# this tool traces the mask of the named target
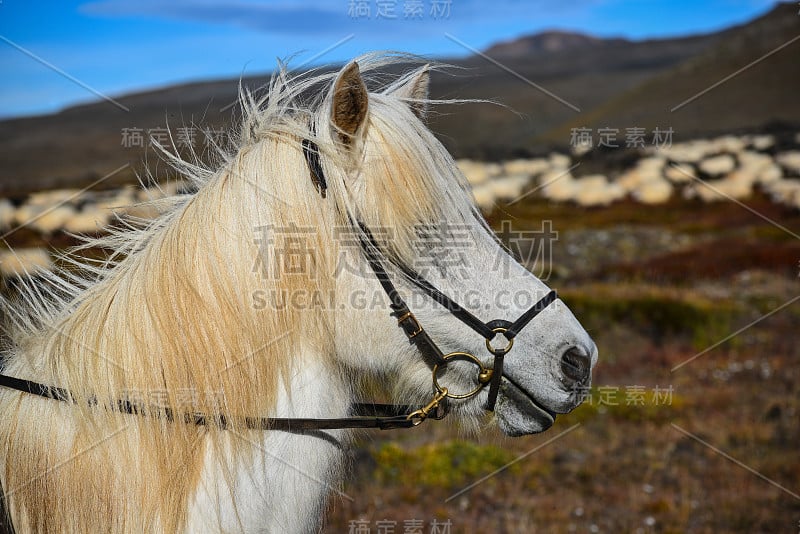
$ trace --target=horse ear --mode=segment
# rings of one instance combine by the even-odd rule
[[[401,86],[392,91],[392,95],[402,99],[408,100],[408,104],[414,114],[423,121],[426,118],[428,109],[427,101],[429,96],[430,74],[430,65],[424,65],[414,76]]]
[[[350,145],[355,137],[363,130],[368,109],[368,92],[361,76],[358,64],[354,61],[344,67],[337,77],[333,90],[333,99],[331,111],[331,119],[341,141],[346,145]]]

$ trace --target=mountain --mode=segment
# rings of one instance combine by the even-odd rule
[[[105,176],[121,166],[129,165],[109,179],[103,181],[102,186],[111,187],[133,182],[145,164],[154,170],[166,167],[153,152],[134,142],[126,142],[126,135],[140,129],[145,137],[148,130],[154,130],[158,136],[168,128],[201,126],[205,129],[218,130],[230,124],[233,119],[233,109],[220,110],[236,100],[239,80],[226,80],[187,84],[114,98],[129,112],[104,101],[69,108],[52,115],[0,121],[0,195],[8,195],[32,189],[71,187],[88,184]],[[208,146],[198,127],[194,148],[201,154]],[[241,83],[256,88],[267,81],[267,77],[243,79]]]
[[[595,130],[600,127],[642,127],[649,131],[656,126],[674,129],[676,139],[777,128],[800,128],[800,72],[797,59],[800,52],[800,18],[795,5],[786,4],[778,6],[766,15],[747,24],[721,33],[715,45],[630,89],[614,96],[604,103],[580,115],[572,117],[543,136],[528,138],[530,143],[568,139],[571,128],[586,127]]]
[[[554,148],[569,146],[571,128],[615,128],[622,132],[627,128],[673,128],[675,140],[715,135],[728,131],[757,131],[776,126],[800,127],[800,69],[796,66],[800,43],[800,20],[795,4],[780,4],[748,23],[705,35],[628,42],[618,39],[599,40],[588,46],[592,39],[569,39],[570,46],[563,42],[561,51],[524,53],[525,44],[512,44],[505,51],[519,51],[500,60],[506,69],[491,64],[482,57],[469,58],[463,63],[472,67],[470,83],[463,85],[454,93],[463,98],[492,98],[523,115],[515,116],[509,109],[489,105],[473,106],[468,110],[452,108],[434,127],[440,132],[445,143],[454,153],[480,156],[489,159],[546,152]],[[754,65],[681,108],[670,111],[681,103],[755,61]],[[520,43],[537,41],[534,37],[519,39]]]
[[[603,39],[578,33],[554,30],[523,37],[493,45],[483,52],[494,59],[505,59],[515,57],[525,57],[536,54],[545,53],[556,53],[568,50],[587,50],[598,45],[611,44],[622,44],[630,42],[625,39]]]
[[[495,60],[503,65],[499,66],[480,56],[470,57],[458,63],[466,69],[450,78],[435,77],[431,92],[437,96],[493,100],[496,104],[445,107],[430,126],[438,132],[449,149],[457,154],[491,159],[547,151],[555,146],[568,144],[569,138],[549,139],[543,144],[536,139],[555,127],[592,110],[621,94],[633,89],[651,78],[685,62],[711,48],[721,37],[717,34],[670,39],[629,41],[618,39],[602,40],[585,36],[584,45],[566,46],[558,51],[548,52],[524,53],[521,45],[504,49],[521,51]]]
[[[800,41],[800,21],[794,4],[782,4],[748,23],[705,35],[635,41],[617,38],[607,39],[561,31],[550,31],[495,44],[484,52],[501,67],[480,55],[444,61],[461,68],[433,76],[431,94],[434,98],[483,99],[494,103],[436,106],[430,127],[456,156],[491,159],[535,154],[569,146],[571,128],[584,126],[592,128],[673,127],[676,140],[717,134],[726,131],[758,131],[777,123],[800,124],[800,71],[796,65]],[[17,196],[34,189],[85,186],[124,165],[128,165],[101,184],[108,187],[131,182],[146,164],[160,176],[170,169],[152,152],[129,142],[131,132],[160,131],[197,126],[191,145],[202,158],[209,146],[202,130],[218,131],[236,121],[236,106],[229,107],[236,99],[239,79],[186,84],[118,97],[129,113],[107,102],[78,106],[47,116],[0,121],[0,196]],[[266,76],[241,80],[249,88],[265,84]],[[680,103],[719,82],[704,95],[675,110]],[[749,63],[754,64],[726,80]]]

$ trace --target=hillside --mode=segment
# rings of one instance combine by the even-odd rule
[[[621,94],[585,113],[571,118],[538,140],[558,141],[569,138],[570,129],[576,127],[643,127],[649,131],[654,127],[672,127],[678,137],[686,139],[732,132],[755,131],[766,126],[774,129],[800,123],[800,101],[797,97],[800,86],[800,70],[797,66],[797,57],[800,50],[800,19],[795,6],[786,4],[778,7],[767,15],[744,26],[728,32],[713,47]]]
[[[667,110],[800,33],[800,23],[793,4],[784,4],[747,24],[711,34],[668,39],[633,41],[617,38],[605,39],[555,30],[489,46],[486,53],[519,75],[560,97],[567,105],[479,56],[447,61],[461,68],[433,77],[432,97],[489,99],[503,105],[438,106],[430,126],[456,156],[488,159],[541,154],[568,145],[573,126],[646,127],[650,125],[671,125],[681,139],[711,135],[728,130],[757,131],[776,121],[800,122],[800,104],[795,96],[800,88],[800,72],[791,62],[800,45],[797,41],[717,89],[672,114]],[[125,112],[106,102],[72,107],[54,115],[0,121],[0,195],[18,197],[31,190],[87,185],[123,167],[101,185],[109,187],[131,182],[145,163],[160,175],[168,171],[157,155],[128,140],[130,132],[155,129],[167,143],[166,128],[195,127],[191,146],[202,157],[210,145],[203,131],[217,132],[235,122],[235,107],[226,108],[236,97],[239,81],[234,79],[180,85],[116,98],[131,111]],[[241,80],[244,85],[258,88],[267,78],[263,76]]]
[[[548,91],[567,103],[563,103],[481,57],[471,57],[459,63],[468,69],[449,80],[437,80],[433,87],[436,94],[448,97],[490,99],[506,107],[488,104],[471,106],[466,112],[461,106],[443,110],[444,116],[433,122],[432,128],[441,133],[448,147],[458,155],[494,159],[511,155],[522,155],[548,151],[552,145],[567,145],[569,137],[535,145],[531,140],[564,122],[582,115],[651,78],[698,55],[720,39],[720,34],[673,39],[637,41],[633,42],[617,39],[604,40],[589,38],[548,51],[525,52],[527,46],[508,43],[494,48],[506,54],[495,58],[513,72]]]

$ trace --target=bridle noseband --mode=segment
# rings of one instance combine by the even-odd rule
[[[351,428],[368,428],[391,429],[417,426],[429,417],[439,419],[446,415],[445,402],[449,399],[467,399],[479,394],[488,384],[489,390],[485,410],[494,411],[503,375],[504,356],[512,350],[515,337],[543,310],[557,299],[557,294],[553,289],[513,322],[501,319],[484,322],[435,287],[419,274],[400,264],[386,258],[367,226],[351,217],[351,223],[361,231],[360,240],[361,249],[372,271],[390,300],[391,314],[412,345],[419,349],[423,359],[432,369],[433,398],[425,405],[418,407],[372,403],[359,403],[352,406],[353,417],[325,419],[300,418],[244,417],[234,420],[223,414],[182,413],[176,414],[169,408],[150,406],[124,399],[118,399],[104,408],[126,414],[164,419],[202,426],[210,425],[223,429],[242,427],[249,429],[297,432]],[[411,282],[460,321],[485,339],[486,348],[493,356],[492,368],[487,368],[479,358],[468,352],[443,353],[406,304],[384,268],[384,260],[389,262]],[[441,375],[452,361],[463,361],[474,364],[477,368],[476,387],[464,393],[455,393],[440,384]],[[66,389],[0,374],[0,386],[30,394],[65,402],[75,402],[73,394]],[[301,144],[312,181],[322,197],[326,197],[327,185],[320,159],[320,150],[311,139],[304,139]],[[508,344],[500,348],[493,346],[492,341],[499,335],[504,336]],[[94,396],[88,400],[89,406],[99,406],[99,402]]]

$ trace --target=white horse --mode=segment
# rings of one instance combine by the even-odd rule
[[[387,384],[386,393],[403,402],[443,406],[445,397],[472,390],[470,396],[446,400],[451,413],[478,428],[493,387],[498,395],[494,417],[502,432],[514,436],[544,431],[557,413],[570,412],[580,400],[575,390],[588,385],[597,354],[594,343],[561,300],[545,308],[516,334],[502,370],[486,347],[511,342],[485,339],[504,331],[550,289],[510,257],[486,227],[453,160],[421,121],[428,109],[429,66],[415,68],[385,83],[409,59],[370,55],[331,73],[291,77],[282,69],[262,100],[243,92],[244,123],[231,151],[214,170],[176,160],[176,164],[197,188],[197,193],[169,198],[159,219],[89,243],[113,249],[110,261],[97,265],[84,261],[49,278],[49,291],[30,286],[24,311],[8,305],[10,347],[4,355],[4,374],[59,388],[61,401],[0,386],[0,474],[10,516],[18,532],[309,532],[319,527],[329,491],[340,482],[342,449],[352,431],[264,430],[245,423],[245,417],[348,418],[367,378]],[[393,299],[379,279],[381,269],[399,299],[415,313],[398,324],[390,315]],[[464,307],[460,313],[431,299],[430,285]],[[487,337],[465,315],[495,320]],[[458,351],[445,372],[436,352]],[[208,415],[203,424],[174,414]],[[421,326],[429,343],[413,342]],[[429,412],[425,408],[410,420],[419,424]],[[430,359],[438,363],[433,387]]]

